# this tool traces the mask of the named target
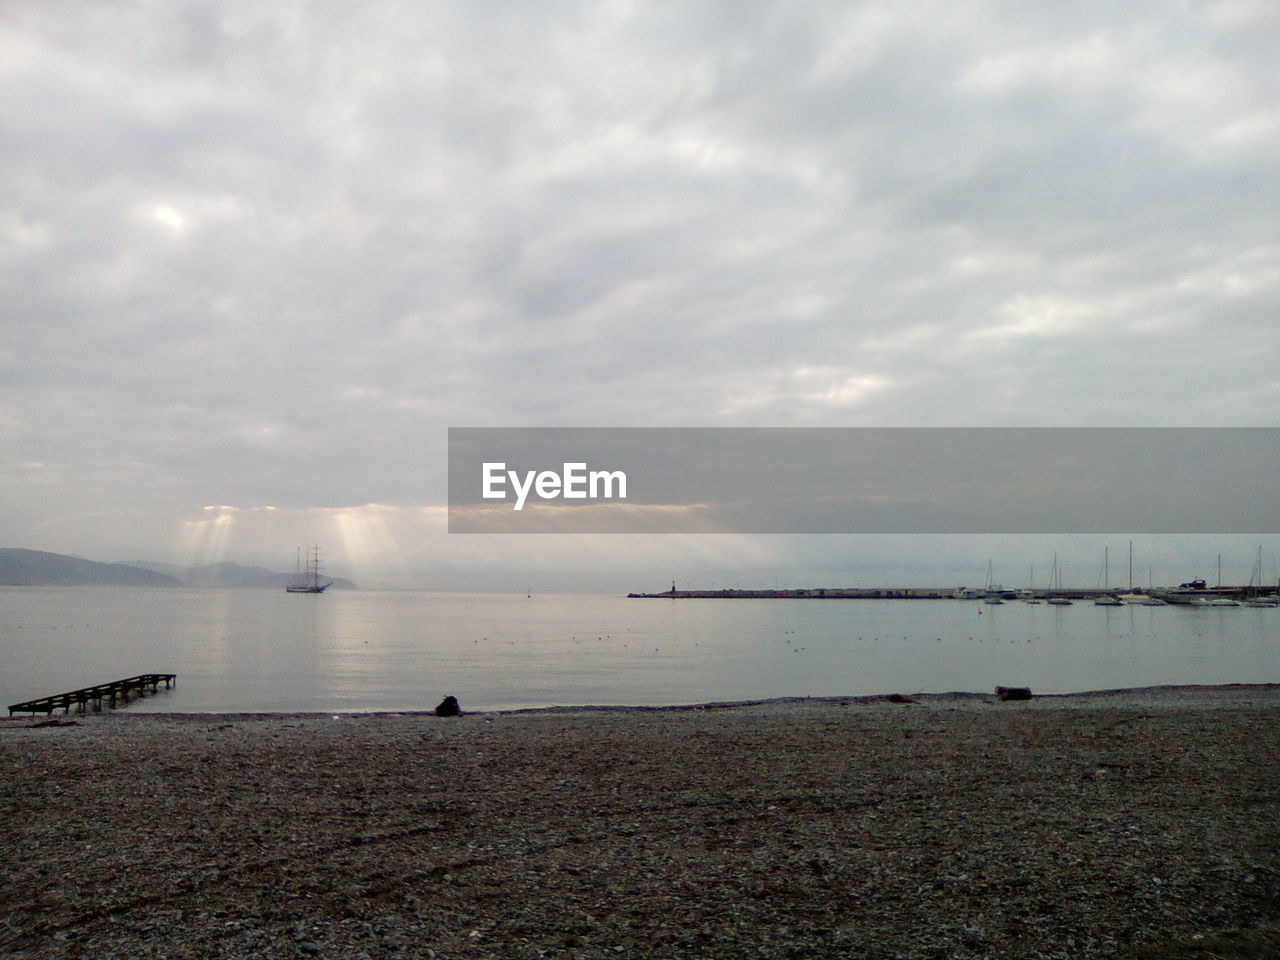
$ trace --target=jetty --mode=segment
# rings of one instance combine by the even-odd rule
[[[935,587],[859,588],[697,589],[678,590],[673,587],[669,590],[651,593],[633,592],[626,595],[630,599],[960,599],[978,600],[984,596],[985,591]],[[1201,600],[1226,599],[1242,601],[1264,596],[1265,588],[1237,586],[1206,587],[1199,581],[1194,584],[1183,584],[1177,588],[1156,588],[1137,591],[1172,604],[1188,604]],[[1117,590],[1076,588],[1057,590],[1036,589],[1025,594],[1040,599],[1060,596],[1075,600],[1089,600],[1116,594]],[[1024,597],[1024,592],[1000,589],[999,596],[1006,601]]]
[[[50,715],[57,709],[62,708],[65,715],[70,713],[72,706],[76,707],[78,713],[85,713],[91,704],[95,710],[100,710],[103,702],[113,707],[120,703],[127,703],[131,695],[144,696],[147,692],[156,693],[161,682],[167,689],[176,683],[176,674],[153,673],[134,676],[119,680],[9,705],[8,709],[10,718],[15,712]]]
[[[657,593],[628,593],[626,598],[673,599],[942,599],[951,597],[955,589],[929,588],[793,588],[757,589],[707,589],[677,590],[673,589]]]

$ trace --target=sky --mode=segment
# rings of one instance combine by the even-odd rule
[[[290,570],[299,543],[322,543],[330,570],[369,586],[660,589],[670,580],[768,585],[774,580],[878,583],[981,580],[990,554],[1012,582],[1059,550],[1091,584],[1103,550],[1125,552],[1124,530],[1109,538],[746,536],[465,536],[446,533],[448,427],[1280,426],[1280,368],[1274,323],[1280,298],[1280,8],[1268,0],[1045,4],[1028,0],[825,2],[159,2],[10,0],[0,17],[0,544],[113,560],[236,561]],[[1243,580],[1262,544],[1273,572],[1280,549],[1275,536],[1206,536],[1141,542],[1158,582],[1209,574],[1218,552]]]

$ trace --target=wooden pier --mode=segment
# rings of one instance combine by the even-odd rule
[[[72,707],[76,707],[78,713],[85,713],[91,704],[94,710],[100,710],[104,701],[113,708],[118,703],[128,703],[131,693],[142,697],[148,692],[158,692],[160,682],[167,688],[176,683],[176,674],[161,674],[155,673],[135,676],[107,683],[9,705],[8,709],[10,718],[15,712],[35,714],[40,713],[50,715],[58,708],[64,709],[64,715],[69,714]]]

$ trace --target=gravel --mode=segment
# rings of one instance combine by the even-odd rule
[[[1231,935],[1267,939],[1280,921],[1280,686],[1233,686],[1116,691],[1002,703],[987,695],[928,695],[906,704],[878,698],[804,700],[662,709],[584,708],[490,714],[231,715],[89,714],[63,726],[16,718],[0,724],[0,955],[15,958],[250,957],[461,958],[1092,958],[1149,955]]]

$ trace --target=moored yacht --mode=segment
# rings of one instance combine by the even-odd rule
[[[1050,579],[1050,585],[1051,591],[1055,591],[1057,594],[1047,597],[1045,603],[1053,605],[1072,605],[1072,601],[1068,598],[1061,595],[1062,589],[1062,572],[1057,563],[1057,555],[1055,552],[1054,556]]]
[[[1109,579],[1109,548],[1104,548],[1104,554],[1103,575],[1102,579],[1104,594],[1094,597],[1094,605],[1101,606],[1122,606],[1123,602],[1116,597],[1110,594]]]

